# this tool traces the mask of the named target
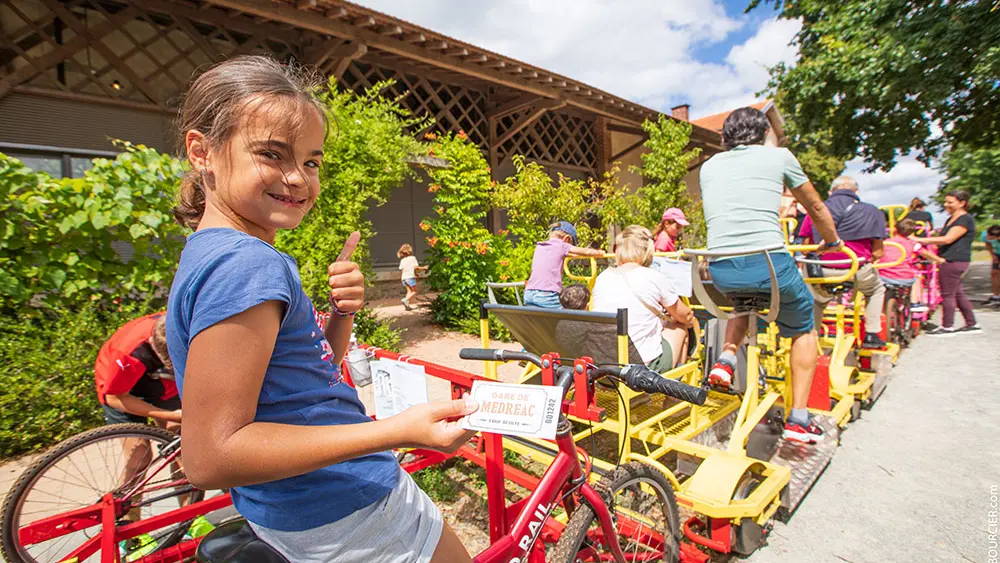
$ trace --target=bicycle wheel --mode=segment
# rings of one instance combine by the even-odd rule
[[[106,426],[82,433],[60,443],[30,466],[13,485],[4,502],[2,512],[2,551],[8,563],[56,563],[64,560],[67,555],[101,532],[100,523],[37,543],[23,544],[18,531],[32,523],[100,503],[104,494],[112,492],[119,496],[148,477],[148,482],[121,507],[117,519],[145,519],[177,509],[186,501],[197,502],[204,498],[204,492],[193,488],[185,481],[178,467],[167,465],[155,474],[151,473],[172,449],[178,446],[178,436],[164,429],[140,424],[120,424]],[[183,522],[151,532],[138,546],[131,542],[135,549],[147,554],[176,544],[186,532],[190,522]],[[123,546],[124,555],[135,554],[129,546]],[[100,554],[95,554],[90,560],[97,560]]]
[[[672,486],[666,476],[654,468],[637,462],[629,462],[602,479],[596,486],[610,509],[617,533],[616,538],[628,560],[657,561],[676,563],[679,557],[680,535],[679,517]],[[592,562],[613,560],[611,556],[610,539],[605,537],[592,507],[583,501],[572,516],[553,550],[551,560],[560,563]]]

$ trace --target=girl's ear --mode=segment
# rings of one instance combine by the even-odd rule
[[[204,134],[198,130],[192,129],[187,132],[185,136],[185,146],[188,159],[197,172],[207,171],[210,165],[209,158],[209,146],[208,141]]]

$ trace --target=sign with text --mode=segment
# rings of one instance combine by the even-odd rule
[[[414,405],[429,402],[427,386],[427,379],[424,367],[392,360],[382,359],[371,361],[371,367],[376,419],[380,420],[393,416]]]
[[[562,388],[555,386],[547,386],[508,384],[478,380],[473,383],[471,396],[479,405],[479,410],[461,420],[465,429],[501,434],[554,440],[561,408]]]

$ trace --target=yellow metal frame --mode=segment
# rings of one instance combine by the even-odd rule
[[[879,209],[887,213],[888,219],[888,227],[891,235],[895,235],[895,227],[898,222],[905,218],[909,211],[908,205],[896,204],[880,206]],[[897,217],[897,212],[899,212]]]
[[[796,230],[799,225],[796,218],[786,217],[779,220],[786,243],[791,244],[793,241]]]
[[[572,421],[587,424],[588,428],[574,434],[574,442],[585,444],[585,440],[601,432],[614,433],[623,461],[639,461],[659,469],[674,485],[679,503],[709,517],[730,519],[737,525],[746,517],[763,525],[769,520],[780,505],[780,494],[790,480],[790,471],[786,468],[766,462],[738,456],[691,441],[740,409],[741,401],[737,396],[711,391],[705,406],[700,407],[684,402],[677,403],[637,422],[633,422],[632,400],[642,395],[619,383],[618,391],[624,400],[618,403],[617,416],[609,416],[603,421],[589,421],[570,416]],[[702,465],[718,456],[726,460],[712,461],[705,469],[712,474],[709,478],[679,480],[673,472],[658,460],[672,451],[699,460]],[[550,463],[554,456],[550,443],[539,440],[504,440],[505,448],[543,464]],[[700,340],[691,360],[661,375],[700,386],[703,348]],[[746,499],[732,501],[732,493],[747,470],[753,470],[763,481]],[[619,363],[628,363],[628,335],[620,335],[617,342]],[[594,466],[605,471],[612,471],[616,464],[597,458],[592,458]],[[488,335],[489,318],[482,320],[482,335]],[[633,440],[643,447],[643,452],[633,452]],[[601,476],[595,473],[590,478],[596,482]],[[716,483],[714,493],[708,483]],[[618,393],[613,393],[614,400],[619,401]],[[630,421],[627,426],[622,420]]]

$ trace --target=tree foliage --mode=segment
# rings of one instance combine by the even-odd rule
[[[941,168],[945,175],[937,199],[942,200],[946,193],[953,190],[964,190],[970,193],[970,210],[980,217],[1000,217],[1000,146],[975,149],[960,144],[943,155]]]
[[[152,149],[125,143],[123,152],[114,160],[96,159],[83,178],[59,179],[30,170],[19,161],[0,154],[0,308],[12,314],[33,314],[43,308],[62,310],[93,300],[107,302],[116,297],[136,298],[161,293],[168,287],[184,241],[184,230],[174,222],[171,211],[175,191],[186,165]]]
[[[491,186],[490,170],[481,150],[462,133],[449,134],[427,134],[430,141],[430,154],[445,159],[449,166],[428,170],[432,183],[428,187],[435,200],[434,215],[421,222],[420,227],[430,235],[427,240],[429,247],[427,261],[430,267],[428,282],[433,289],[440,292],[431,305],[435,322],[454,327],[477,317],[478,306],[485,293],[486,282],[497,278],[497,264],[510,246],[505,237],[491,234],[485,226]]]
[[[660,222],[663,210],[669,207],[676,207],[683,210],[690,223],[685,232],[686,246],[695,247],[704,241],[706,231],[701,204],[692,198],[683,179],[693,163],[701,154],[701,148],[687,149],[692,129],[691,123],[668,119],[661,114],[657,122],[646,120],[641,126],[649,137],[644,145],[650,151],[641,155],[641,166],[635,169],[645,180],[645,184],[637,189],[628,201],[634,212],[624,224],[639,224],[652,228]]]
[[[427,121],[413,117],[395,100],[385,98],[380,94],[391,86],[391,82],[380,82],[361,94],[337,91],[335,80],[331,79],[328,90],[322,95],[331,129],[324,146],[323,164],[320,171],[321,192],[314,208],[296,230],[279,231],[276,246],[297,259],[305,292],[317,303],[325,303],[328,290],[327,267],[336,257],[350,233],[356,230],[362,232],[361,242],[355,252],[354,260],[363,265],[367,278],[372,280],[368,242],[375,234],[372,223],[364,216],[371,206],[385,203],[391,191],[413,173],[409,163],[412,157],[427,151],[408,131],[423,127]]]
[[[848,0],[837,2],[818,0],[752,0],[749,10],[762,3],[772,3],[783,18],[802,19],[803,25],[795,39],[800,55],[793,64],[774,67],[769,88],[782,98],[782,108],[803,132],[830,131],[828,155],[860,155],[874,168],[891,169],[897,157],[916,149],[926,163],[946,146],[962,143],[976,149],[992,145],[1000,126],[1000,13],[993,0],[943,2],[936,0]]]

